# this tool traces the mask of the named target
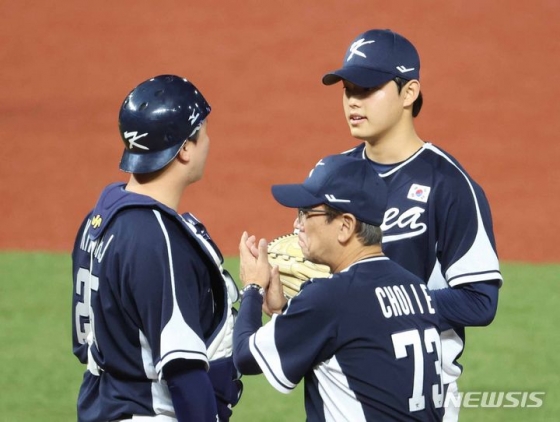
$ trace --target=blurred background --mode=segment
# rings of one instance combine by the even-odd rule
[[[320,82],[323,74],[340,66],[347,46],[357,34],[371,28],[390,28],[410,39],[420,51],[422,89],[426,103],[417,121],[420,136],[453,154],[485,189],[492,207],[499,254],[502,260],[556,262],[560,256],[556,237],[560,227],[559,171],[560,145],[554,138],[560,130],[558,85],[560,3],[555,0],[474,2],[463,0],[385,1],[369,0],[275,1],[242,0],[237,2],[168,0],[160,2],[131,0],[80,2],[66,0],[54,2],[0,0],[1,67],[0,136],[3,142],[0,166],[0,195],[4,203],[4,224],[0,225],[0,250],[70,251],[78,225],[105,185],[127,177],[117,169],[122,149],[117,122],[119,105],[134,86],[152,76],[169,72],[190,78],[213,106],[209,127],[212,145],[205,178],[189,189],[181,207],[202,219],[226,255],[236,254],[239,235],[244,230],[269,238],[290,231],[294,213],[277,205],[270,194],[270,184],[302,181],[319,157],[354,147],[342,113],[340,85],[325,87]]]
[[[497,244],[505,280],[495,321],[487,328],[468,328],[461,390],[468,392],[546,392],[542,408],[463,408],[461,421],[556,421],[560,412],[560,365],[557,305],[560,298],[560,194],[560,144],[555,138],[560,132],[559,67],[560,57],[560,3],[556,0],[495,0],[490,2],[459,0],[331,0],[223,1],[161,0],[76,1],[0,0],[0,140],[0,195],[4,217],[0,229],[0,422],[48,422],[75,421],[75,406],[83,368],[71,353],[71,250],[77,228],[105,185],[128,177],[117,169],[123,147],[118,130],[118,110],[124,98],[135,85],[158,74],[174,73],[191,79],[213,106],[208,129],[212,141],[205,179],[188,188],[180,212],[190,211],[200,218],[227,257],[226,266],[236,276],[238,241],[243,229],[269,239],[292,230],[294,212],[277,205],[270,193],[270,184],[301,182],[320,157],[349,149],[358,143],[350,136],[343,116],[340,85],[326,87],[321,84],[321,75],[340,66],[346,49],[356,35],[371,28],[390,28],[410,39],[420,51],[422,92],[426,101],[416,124],[420,136],[454,155],[485,190],[492,207]],[[304,420],[302,387],[288,397],[275,392],[262,376],[245,377],[245,392],[232,421],[290,422]]]

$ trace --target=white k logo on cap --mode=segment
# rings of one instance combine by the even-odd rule
[[[365,41],[365,38],[361,38],[360,40],[356,41],[351,45],[350,49],[351,53],[348,57],[346,61],[348,61],[355,55],[362,56],[360,57],[366,58],[367,56],[362,52],[358,50],[358,49],[364,45],[374,43],[375,41],[373,40],[369,41]]]
[[[323,161],[321,160],[319,160],[319,161],[315,166],[309,173],[308,177],[311,177],[316,167],[320,166],[324,166],[325,165]]]

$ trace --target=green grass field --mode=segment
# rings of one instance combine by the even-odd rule
[[[2,367],[0,381],[0,422],[58,422],[75,421],[75,403],[83,369],[71,353],[71,329],[70,310],[72,285],[69,254],[0,253],[0,360]],[[464,408],[461,412],[461,421],[560,421],[560,343],[558,309],[560,301],[560,265],[526,265],[509,263],[501,265],[505,283],[501,293],[498,315],[490,327],[468,329],[466,350],[461,360],[465,368],[460,385],[461,391],[484,392],[508,392],[541,391],[546,392],[542,408]],[[260,376],[244,377],[245,391],[241,402],[234,410],[233,422],[249,421],[288,422],[305,420],[301,385],[290,395],[279,394]],[[231,258],[226,265],[233,275],[237,274],[237,261]]]

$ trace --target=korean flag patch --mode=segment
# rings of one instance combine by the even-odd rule
[[[412,184],[409,190],[407,197],[409,199],[425,203],[427,202],[430,192],[431,188],[426,186],[416,184]]]

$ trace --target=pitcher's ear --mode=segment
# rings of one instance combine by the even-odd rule
[[[420,82],[417,80],[412,80],[408,82],[405,85],[402,90],[402,94],[404,94],[404,106],[411,106],[416,100],[420,94]]]

